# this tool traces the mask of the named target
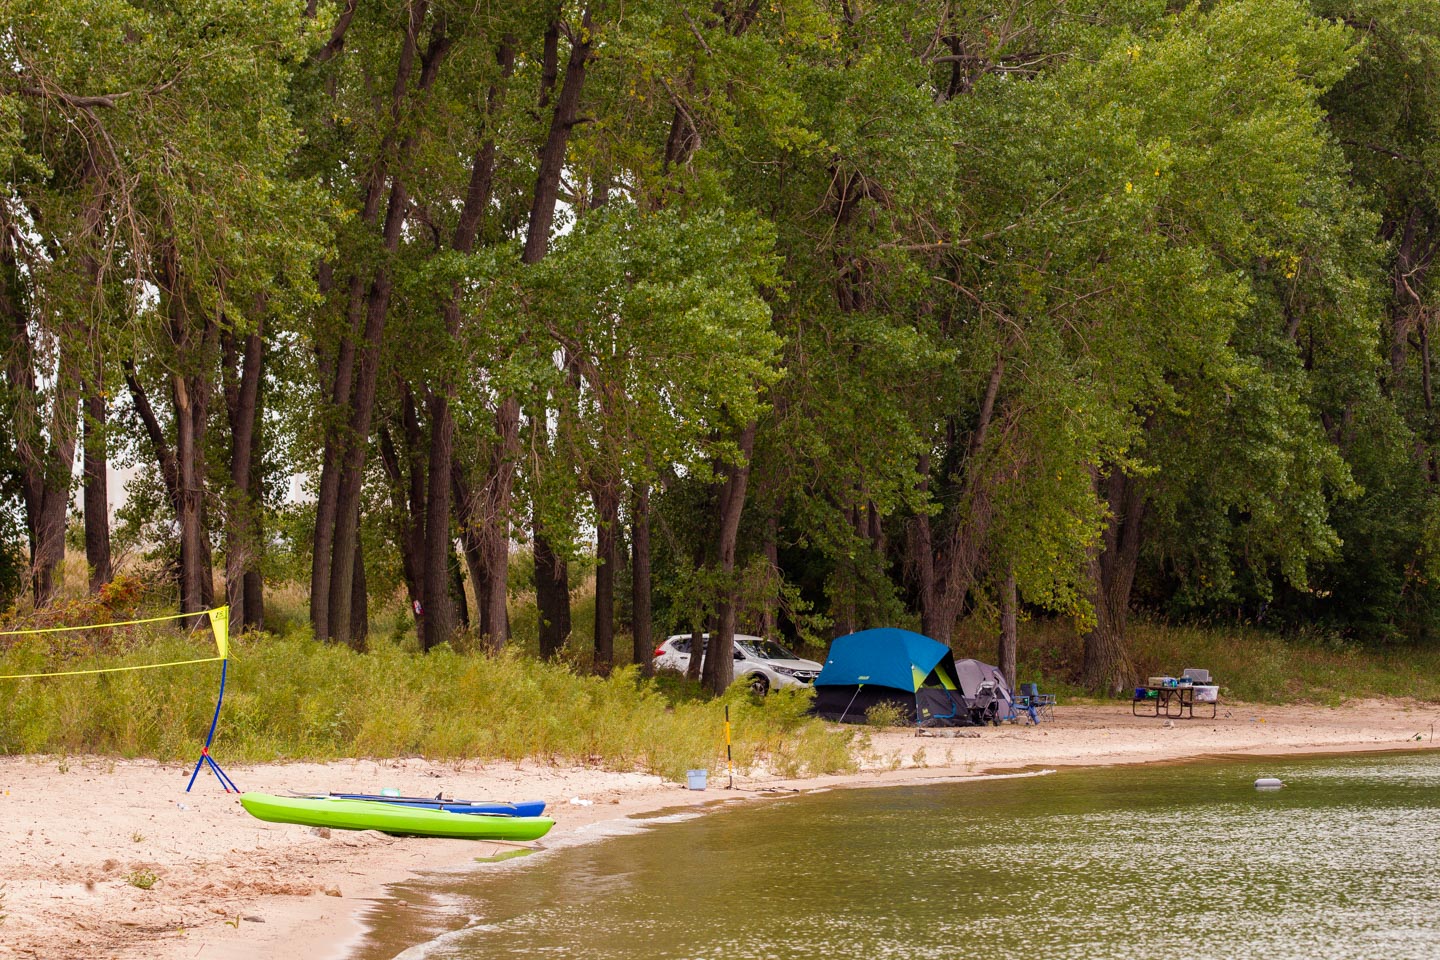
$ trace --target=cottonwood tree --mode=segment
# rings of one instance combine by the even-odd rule
[[[1363,493],[1333,505],[1336,529],[1344,544],[1335,558],[1315,569],[1310,590],[1281,592],[1266,610],[1275,624],[1316,624],[1367,641],[1431,636],[1435,625],[1434,533],[1437,527],[1436,422],[1431,344],[1435,314],[1434,257],[1440,249],[1440,201],[1437,197],[1435,144],[1440,128],[1435,96],[1440,89],[1440,24],[1422,4],[1319,0],[1312,4],[1316,14],[1341,21],[1353,29],[1359,49],[1356,65],[1323,99],[1327,121],[1370,212],[1355,221],[1372,229],[1384,258],[1366,274],[1369,287],[1379,292],[1378,304],[1354,318],[1365,323],[1384,361],[1380,372],[1337,369],[1321,385],[1327,431],[1344,455]],[[1324,362],[1331,354],[1326,337],[1316,337],[1306,353]],[[1296,276],[1308,282],[1318,258],[1309,256]]]
[[[1304,208],[1314,190],[1335,189],[1336,171],[1316,101],[1348,68],[1352,51],[1344,29],[1312,19],[1299,4],[1267,3],[1185,13],[1148,41],[1117,41],[1096,64],[1076,64],[1028,87],[1020,96],[1045,96],[1068,117],[1066,134],[1046,144],[1027,143],[1026,152],[1043,164],[1057,163],[1048,176],[1086,205],[1056,212],[1073,222],[1062,239],[1055,220],[1043,262],[1031,260],[1037,286],[1053,275],[1078,294],[1067,322],[1076,356],[1089,360],[1093,399],[1104,412],[1109,453],[1090,461],[1095,492],[1111,518],[1089,563],[1094,626],[1086,633],[1085,682],[1094,689],[1115,691],[1131,681],[1123,635],[1148,504],[1174,458],[1164,443],[1187,421],[1223,434],[1227,417],[1247,418],[1252,430],[1269,430],[1278,442],[1267,449],[1287,482],[1235,491],[1245,509],[1262,517],[1250,530],[1285,527],[1288,507],[1309,518],[1282,546],[1271,534],[1255,536],[1287,554],[1286,575],[1302,579],[1306,557],[1323,555],[1336,545],[1324,514],[1325,487],[1348,482],[1343,466],[1325,443],[1317,416],[1294,403],[1236,404],[1237,389],[1295,396],[1294,358],[1268,352],[1259,329],[1275,312],[1256,306],[1257,286],[1296,257],[1297,224],[1316,217]],[[1347,205],[1338,203],[1320,215],[1344,216]],[[1206,396],[1221,398],[1214,411],[1200,410]]]
[[[622,492],[629,486],[646,487],[656,482],[655,465],[689,473],[710,471],[718,458],[724,471],[736,465],[721,439],[758,416],[766,389],[775,379],[779,340],[770,327],[770,309],[760,291],[776,282],[770,229],[751,218],[716,214],[687,216],[675,210],[649,215],[618,203],[581,220],[545,265],[547,289],[539,298],[545,330],[563,354],[570,396],[557,407],[575,421],[561,426],[582,484],[592,498],[597,536],[595,663],[601,670],[613,663],[614,593]]]
[[[32,594],[37,607],[47,604],[57,591],[56,568],[63,558],[73,459],[83,430],[78,406],[83,395],[86,414],[83,432],[87,556],[93,565],[92,584],[96,588],[109,578],[108,515],[105,487],[105,339],[114,313],[125,313],[124,300],[113,291],[126,278],[123,242],[139,238],[130,159],[124,152],[136,113],[163,83],[145,56],[133,63],[124,45],[125,7],[105,9],[78,30],[61,4],[36,10],[8,4],[3,10],[8,26],[0,43],[5,56],[6,190],[0,201],[0,309],[5,327],[6,382],[15,407],[15,444],[30,547]]]
[[[284,158],[293,145],[285,100],[291,62],[308,43],[294,12],[265,3],[219,12],[203,2],[155,9],[145,4],[114,3],[83,13],[66,3],[15,11],[5,35],[13,88],[26,111],[19,136],[26,163],[11,167],[6,250],[14,258],[16,294],[35,314],[11,311],[10,381],[17,396],[25,493],[31,519],[36,602],[43,603],[54,593],[53,570],[61,556],[72,459],[81,422],[75,406],[83,393],[86,544],[94,588],[110,575],[105,481],[108,396],[120,380],[112,360],[143,354],[147,368],[168,382],[173,415],[168,436],[143,391],[136,396],[169,491],[179,530],[181,610],[198,611],[211,601],[211,567],[206,515],[205,435],[216,372],[211,355],[217,333],[249,310],[267,282],[281,233],[290,254],[307,228],[286,217],[304,188],[285,179]],[[218,129],[212,121],[222,105],[230,120]]]
[[[408,511],[414,515],[407,554],[424,647],[444,641],[454,630],[449,564],[455,479],[453,401],[460,371],[428,369],[418,383],[397,382],[394,356],[407,345],[389,334],[393,310],[416,306],[395,302],[414,274],[443,252],[466,258],[485,240],[508,243],[517,228],[524,236],[519,260],[530,265],[544,258],[554,226],[566,145],[576,123],[591,52],[607,26],[586,10],[571,11],[558,4],[521,5],[491,14],[455,4],[420,2],[398,12],[366,8],[338,16],[327,49],[336,51],[319,70],[332,114],[341,117],[326,164],[342,189],[358,200],[358,216],[346,233],[345,276],[328,266],[333,317],[317,345],[317,377],[328,409],[316,506],[316,546],[311,578],[312,618],[317,636],[363,642],[365,603],[355,579],[365,560],[359,549],[360,502],[378,397],[394,383],[392,416],[409,427],[411,471]],[[462,291],[455,280],[438,313],[450,339],[463,333]],[[517,413],[513,397],[497,399],[498,435],[512,436]],[[326,100],[319,96],[315,122],[326,124]],[[369,92],[377,87],[390,92],[378,101]],[[489,580],[503,583],[503,571],[490,571]],[[411,318],[434,310],[433,299]]]

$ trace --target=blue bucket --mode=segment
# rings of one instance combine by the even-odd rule
[[[707,785],[708,771],[704,769],[693,769],[687,771],[687,785],[689,790],[705,790]]]

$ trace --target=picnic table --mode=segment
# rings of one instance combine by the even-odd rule
[[[1210,719],[1216,718],[1218,707],[1218,698],[1196,701],[1196,686],[1190,685],[1136,687],[1132,703],[1132,714],[1136,716],[1162,716],[1173,719],[1194,719],[1194,709],[1197,702],[1211,707]]]

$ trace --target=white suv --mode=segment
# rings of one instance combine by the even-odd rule
[[[772,688],[811,685],[821,669],[821,664],[801,658],[777,643],[759,637],[737,634],[734,639],[734,676],[736,681],[748,683],[752,691],[763,696]],[[656,670],[666,669],[684,672],[689,666],[692,637],[689,633],[669,636],[655,651],[653,665]],[[708,643],[708,633],[704,637]]]

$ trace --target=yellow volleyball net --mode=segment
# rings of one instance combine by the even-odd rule
[[[188,613],[107,623],[0,631],[0,637],[69,633],[80,631],[158,623],[202,616],[207,616],[219,654],[215,657],[78,670],[70,670],[0,675],[0,680],[27,679],[98,674],[142,670],[214,662],[222,662],[228,659],[229,607],[224,606],[199,613]]]
[[[214,760],[210,753],[223,701],[229,657],[229,607],[223,606],[209,610],[105,623],[0,631],[0,637],[54,634],[150,624],[201,617],[207,617],[216,646],[218,656],[155,663],[131,664],[108,667],[0,675],[0,681],[80,676],[155,669],[216,662],[221,663],[220,687],[215,709],[206,739],[186,789],[190,793],[202,766],[208,766],[227,792],[240,792],[228,775]]]

